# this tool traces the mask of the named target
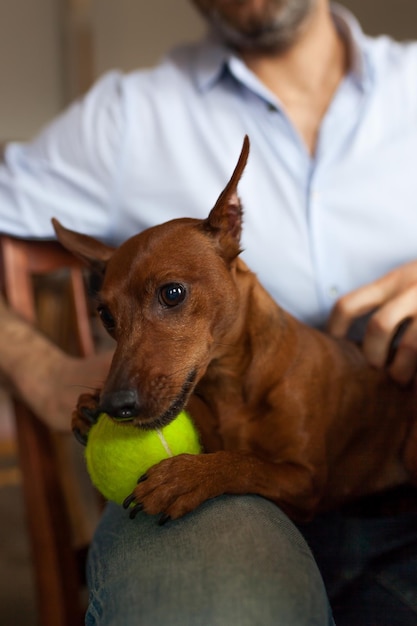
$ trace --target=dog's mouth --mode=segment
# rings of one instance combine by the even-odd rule
[[[166,411],[155,419],[145,420],[138,418],[133,419],[134,424],[145,430],[151,430],[164,427],[171,423],[184,408],[190,395],[194,388],[197,375],[197,370],[193,369],[187,377],[182,387],[180,392]]]
[[[151,430],[164,427],[174,420],[179,413],[184,409],[188,399],[194,388],[197,375],[197,370],[194,368],[188,375],[181,388],[179,393],[167,409],[161,414],[155,417],[142,416],[143,411],[137,402],[130,402],[129,406],[119,407],[116,411],[111,405],[111,398],[105,398],[101,405],[100,410],[106,413],[115,421],[119,423],[130,423],[145,430]],[[129,392],[136,397],[135,392]],[[126,392],[120,392],[125,394]]]

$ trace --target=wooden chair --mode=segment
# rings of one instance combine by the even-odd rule
[[[83,579],[83,566],[89,541],[100,514],[99,500],[87,477],[82,456],[82,447],[70,436],[53,433],[21,401],[13,401],[16,420],[16,434],[28,528],[33,560],[40,626],[82,626],[85,607],[85,583]],[[44,242],[20,240],[7,236],[0,236],[0,286],[9,306],[31,323],[43,328],[46,333],[45,316],[48,329],[55,328],[52,338],[66,350],[71,344],[79,355],[89,355],[95,350],[83,272],[79,262],[56,242]],[[53,275],[56,284],[49,285],[47,280],[38,278]],[[43,280],[47,286],[45,295],[39,285]],[[65,291],[56,296],[57,284]],[[64,307],[56,306],[64,301]],[[84,492],[79,490],[82,484]]]

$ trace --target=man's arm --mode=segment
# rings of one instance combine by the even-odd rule
[[[23,237],[49,237],[54,235],[49,219],[53,216],[65,217],[65,222],[81,230],[85,219],[97,237],[107,233],[111,209],[108,203],[113,194],[108,190],[117,174],[116,170],[120,155],[119,145],[124,132],[121,102],[120,78],[115,73],[101,80],[85,98],[77,102],[51,124],[30,144],[19,144],[0,142],[0,232]],[[102,354],[86,359],[77,359],[67,355],[7,308],[4,302],[0,299],[0,377],[13,393],[19,397],[46,423],[55,430],[66,431],[70,430],[71,415],[80,393],[101,387],[106,376],[111,358],[111,353]],[[98,191],[95,197],[88,185],[89,177],[95,183],[91,186]]]
[[[3,160],[0,164],[0,232],[24,238],[53,238],[54,234],[50,219],[55,216],[67,225],[97,237],[108,237],[118,196],[115,192],[119,181],[119,171],[126,138],[126,119],[124,101],[124,83],[121,75],[114,72],[106,75],[82,98],[78,100],[42,130],[32,141],[23,143],[10,141],[3,152]]]
[[[71,414],[81,393],[101,387],[106,377],[112,355],[110,351],[87,358],[76,358],[68,356],[28,324],[9,310],[0,297],[0,376],[12,393],[23,400],[39,418],[56,431],[70,431]]]

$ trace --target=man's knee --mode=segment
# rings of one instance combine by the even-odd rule
[[[140,624],[179,624],[183,626],[214,625],[225,626],[281,623],[290,626],[330,624],[328,604],[323,584],[310,550],[299,532],[284,514],[272,503],[256,496],[226,496],[207,502],[189,515],[160,527],[155,519],[144,514],[131,521],[126,512],[112,505],[106,511],[95,539],[90,566],[91,595],[103,615],[102,625],[122,623],[127,626],[140,614]],[[105,614],[119,616],[120,622],[107,620]]]

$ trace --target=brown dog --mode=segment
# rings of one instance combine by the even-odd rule
[[[415,411],[413,391],[396,386],[387,375],[368,366],[358,348],[350,342],[336,340],[297,321],[274,302],[239,257],[242,211],[236,189],[248,157],[249,145],[247,137],[235,172],[206,220],[178,219],[149,229],[113,249],[89,237],[65,229],[54,219],[54,224],[59,241],[104,276],[98,308],[104,325],[117,342],[110,372],[99,399],[99,408],[117,419],[130,419],[139,427],[152,428],[169,423],[184,406],[188,408],[200,430],[206,454],[182,455],[164,460],[148,471],[126,503],[152,514],[163,513],[163,520],[180,517],[208,499],[223,494],[259,494],[277,503],[295,519],[308,519],[317,511],[409,480],[402,461],[404,443]],[[98,397],[83,395],[74,416],[73,427],[86,433],[90,426],[84,408],[97,409]]]

